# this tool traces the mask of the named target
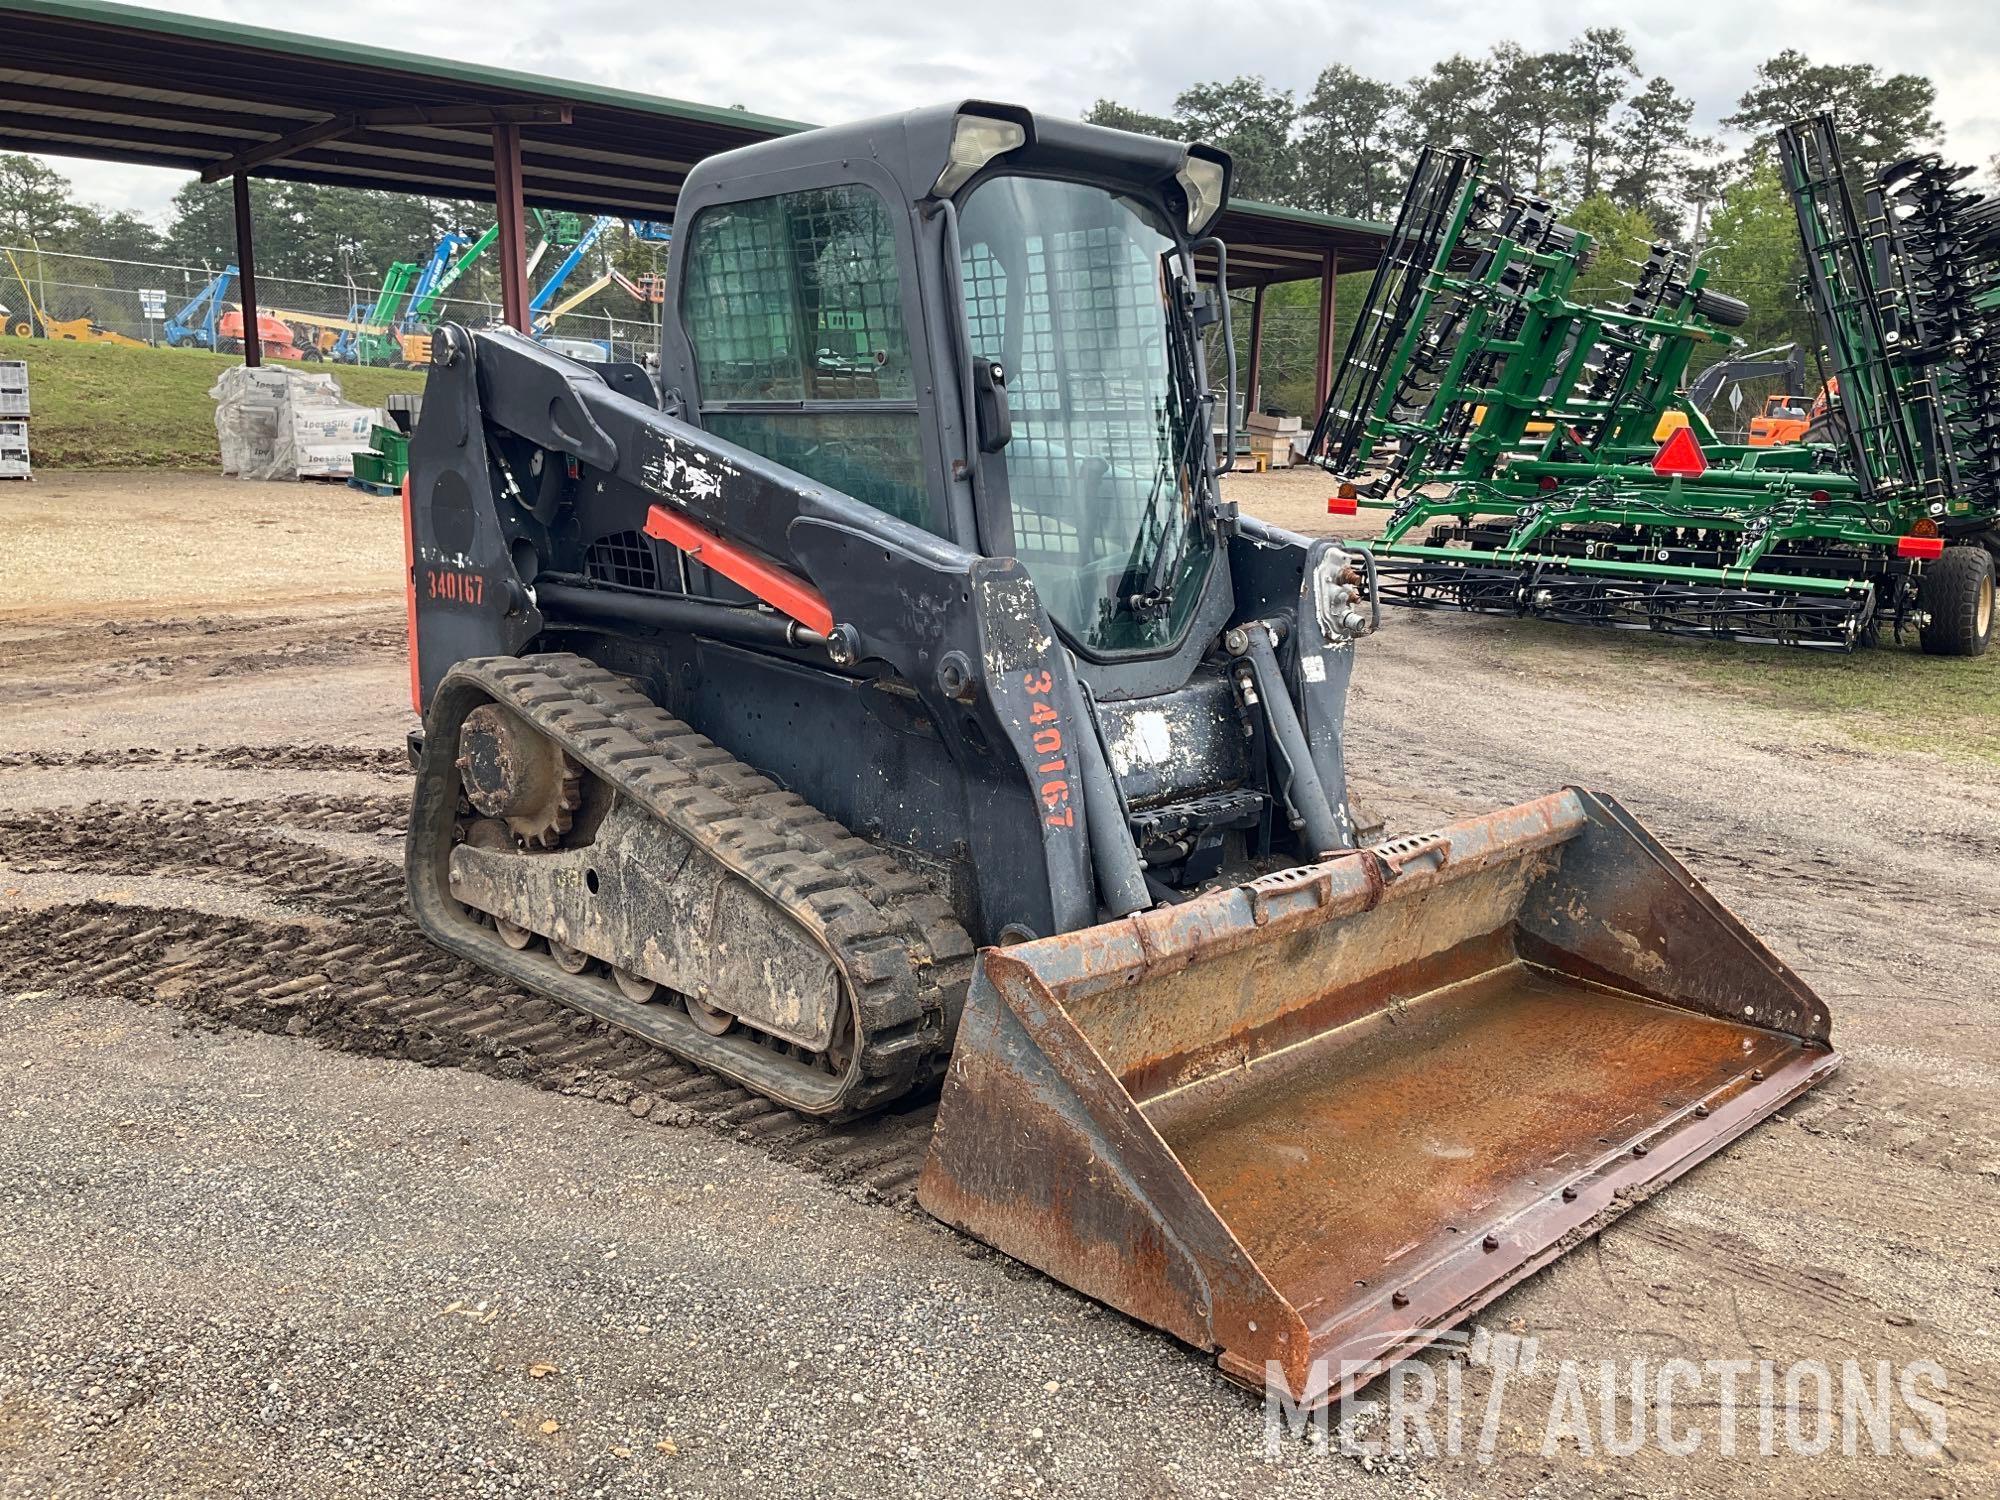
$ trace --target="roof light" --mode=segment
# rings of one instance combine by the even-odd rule
[[[1226,177],[1226,166],[1219,161],[1189,154],[1176,175],[1176,181],[1182,186],[1187,202],[1187,229],[1192,236],[1204,232],[1223,206]]]
[[[1934,536],[1904,535],[1897,539],[1896,554],[1899,558],[1933,560],[1940,558],[1944,550],[1943,538]]]
[[[1655,473],[1664,478],[1698,478],[1706,472],[1709,466],[1704,453],[1691,427],[1683,426],[1673,431],[1662,444],[1650,465]]]
[[[954,193],[994,158],[1025,144],[1027,136],[1026,128],[1018,122],[970,114],[959,114],[954,120],[947,165],[939,176],[933,190],[936,196],[947,197]]]

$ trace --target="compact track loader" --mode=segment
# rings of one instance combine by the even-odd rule
[[[424,716],[407,858],[413,910],[439,945],[814,1117],[843,1118],[942,1090],[918,1199],[934,1214],[1097,1298],[1219,1354],[1232,1376],[1319,1402],[1359,1385],[1812,1085],[1836,1064],[1817,999],[1608,797],[1573,789],[1441,831],[1383,842],[1353,810],[1344,761],[1343,700],[1357,647],[1375,624],[1367,552],[1242,518],[1220,497],[1212,430],[1234,393],[1210,388],[1204,342],[1228,348],[1225,247],[1211,237],[1230,176],[1223,154],[972,102],[759,144],[697,165],[680,196],[657,386],[636,366],[582,366],[511,332],[440,327],[408,482],[413,697]]]

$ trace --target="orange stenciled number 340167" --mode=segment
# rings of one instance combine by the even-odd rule
[[[1053,827],[1073,827],[1075,821],[1067,776],[1066,746],[1057,711],[1050,699],[1053,686],[1051,675],[1044,670],[1024,673],[1024,687],[1035,700],[1028,716],[1033,729],[1032,742],[1038,761],[1036,768],[1046,824]]]

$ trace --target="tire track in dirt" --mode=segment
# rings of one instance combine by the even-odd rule
[[[282,744],[179,747],[169,750],[155,747],[93,748],[77,751],[33,749],[0,752],[0,769],[120,769],[128,767],[193,766],[216,769],[342,771],[408,774],[407,755],[401,748]]]
[[[121,622],[0,640],[0,704],[22,704],[94,695],[162,682],[298,671],[405,649],[405,627],[394,611],[374,606],[326,615],[245,619],[228,617],[126,624]]]
[[[313,919],[274,924],[102,901],[0,912],[0,984],[18,991],[55,988],[172,1006],[197,1018],[304,1037],[349,1051],[480,1071],[619,1106],[655,1123],[716,1129],[850,1188],[909,1209],[935,1109],[929,1101],[845,1126],[829,1126],[765,1100],[632,1037],[502,981],[431,946],[404,911],[399,863],[342,855],[240,823],[247,816],[277,816],[297,826],[374,832],[385,813],[402,818],[401,798],[327,799],[321,808],[248,803],[200,808],[90,806],[73,826],[51,827],[38,818],[0,818],[0,859],[12,868],[208,878],[242,882]]]
[[[383,796],[81,807],[60,827],[37,815],[0,815],[0,856],[13,865],[236,882],[299,910],[300,921],[246,919],[96,901],[0,914],[0,985],[18,993],[48,990],[169,1007],[197,1026],[234,1026],[293,1036],[363,1055],[465,1069],[623,1108],[649,1123],[702,1130],[745,1141],[850,1193],[914,1213],[914,1190],[935,1110],[932,1104],[829,1129],[434,949],[405,914],[394,845],[369,859],[299,843],[284,828],[378,835],[403,821],[403,797]],[[1885,1327],[1882,1303],[1828,1267],[1790,1261],[1739,1236],[1687,1225],[1644,1207],[1610,1230],[1615,1246],[1669,1263],[1672,1289],[1646,1293],[1660,1338],[1708,1338],[1715,1296],[1755,1300],[1751,1326],[1776,1346],[1826,1337],[1835,1328]],[[1982,1369],[1951,1361],[1955,1419],[1972,1433],[1995,1425]],[[1928,1330],[1893,1328],[1894,1342],[1922,1354]],[[1828,1095],[1826,1123],[1836,1125],[1856,1106]]]

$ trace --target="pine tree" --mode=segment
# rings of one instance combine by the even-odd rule
[[[1233,196],[1275,202],[1290,202],[1295,168],[1291,137],[1296,110],[1289,91],[1269,88],[1261,77],[1240,76],[1230,81],[1197,85],[1182,92],[1175,100],[1175,114],[1183,137],[1200,139],[1228,151],[1233,159]]]
[[[1561,54],[1557,84],[1567,96],[1568,108],[1561,128],[1575,149],[1579,196],[1587,200],[1600,193],[1611,148],[1610,121],[1628,96],[1628,79],[1640,76],[1634,53],[1622,30],[1611,28],[1590,28]]]
[[[1395,87],[1366,77],[1337,63],[1323,70],[1297,116],[1302,129],[1297,149],[1296,186],[1301,206],[1364,218],[1376,218],[1393,209],[1406,167],[1396,148],[1396,120],[1402,97]]]
[[[1684,219],[1689,153],[1699,145],[1692,129],[1693,101],[1679,95],[1667,79],[1656,75],[1628,103],[1612,134],[1616,159],[1609,194],[1622,205],[1645,212],[1662,234],[1676,234]]]
[[[1170,118],[1146,113],[1101,97],[1084,116],[1085,122],[1120,130],[1167,139],[1179,139],[1181,132],[1178,122]]]
[[[1460,146],[1484,153],[1491,147],[1490,128],[1492,78],[1486,63],[1455,53],[1410,81],[1404,96],[1403,144],[1412,151],[1423,146]]]
[[[1777,129],[1825,109],[1832,111],[1843,163],[1860,183],[1884,166],[1941,141],[1944,132],[1933,111],[1937,91],[1928,79],[1907,72],[1884,76],[1873,64],[1817,65],[1799,51],[1788,49],[1758,66],[1755,83],[1739,99],[1737,111],[1721,123],[1756,135],[1750,153],[1758,163],[1770,159]]]

